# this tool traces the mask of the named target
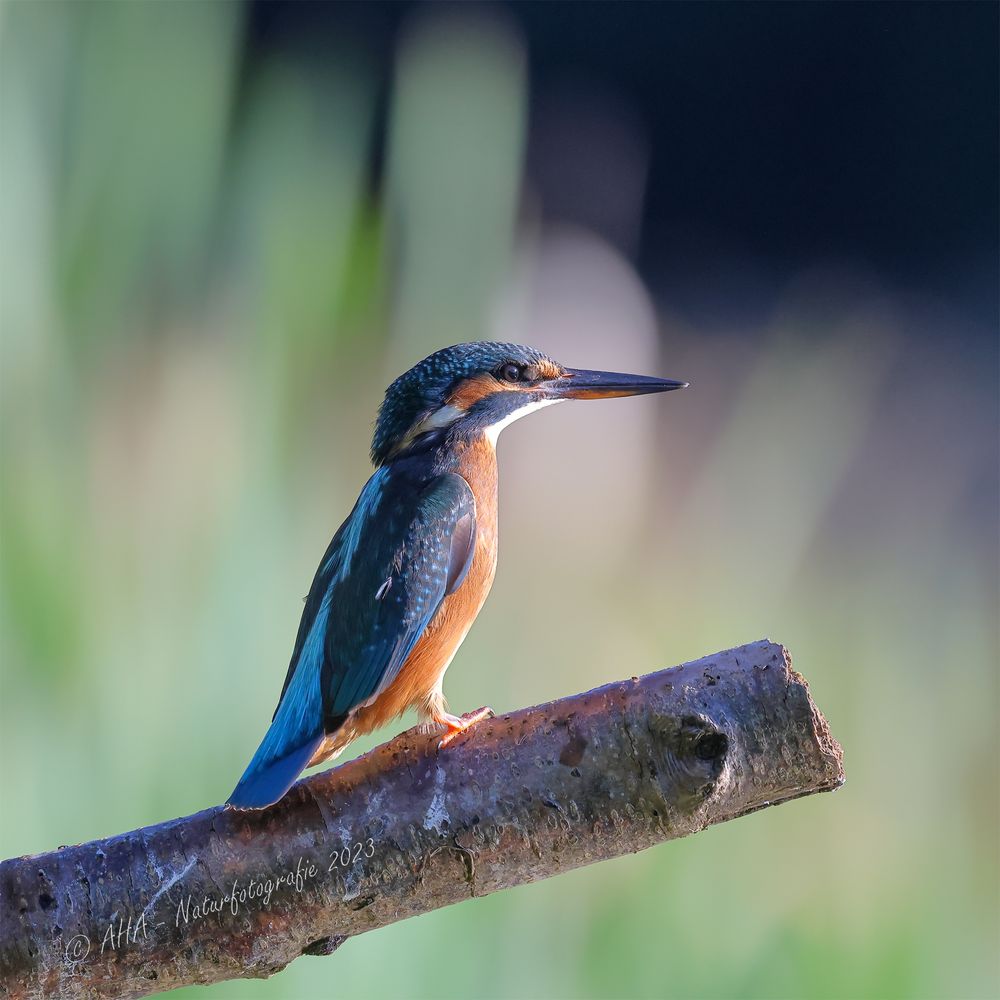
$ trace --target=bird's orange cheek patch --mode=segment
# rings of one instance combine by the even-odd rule
[[[462,381],[453,391],[447,400],[447,404],[460,410],[466,411],[482,400],[500,391],[510,392],[517,391],[528,393],[536,390],[537,386],[532,384],[524,385],[508,385],[499,383],[491,374],[478,374]],[[559,366],[549,361],[537,362],[537,377],[545,381],[562,377],[563,371]]]
[[[462,381],[447,399],[447,404],[461,410],[466,411],[481,400],[498,391],[499,387],[495,379],[489,375],[476,375]]]

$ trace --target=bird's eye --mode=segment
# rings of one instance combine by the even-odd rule
[[[497,374],[500,379],[507,382],[514,383],[520,382],[524,380],[524,373],[522,368],[518,365],[514,363],[505,363],[497,370]]]

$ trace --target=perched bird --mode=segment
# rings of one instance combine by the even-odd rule
[[[337,755],[355,738],[415,707],[426,724],[445,734],[440,747],[490,713],[487,708],[462,719],[448,713],[442,689],[443,675],[483,605],[492,584],[497,560],[497,469],[495,443],[502,428],[533,410],[568,399],[595,399],[683,389],[684,381],[566,368],[530,347],[496,342],[476,342],[447,347],[426,358],[390,384],[378,413],[371,453],[376,470],[323,556],[308,595],[285,681],[270,727],[227,803],[242,809],[262,808],[281,799],[303,769]]]

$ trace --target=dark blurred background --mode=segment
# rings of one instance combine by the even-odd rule
[[[804,260],[866,268],[904,289],[942,293],[982,324],[981,335],[992,343],[997,307],[997,4],[974,3],[673,3],[520,3],[502,8],[526,45],[530,75],[528,175],[548,214],[591,226],[636,257],[640,272],[658,294],[695,316],[753,303],[766,310]],[[395,40],[422,4],[296,4],[258,0],[251,5],[242,59],[250,65],[288,48],[323,59],[327,39],[339,36],[370,57],[383,94],[390,88]],[[622,185],[642,191],[642,214],[627,227],[615,217],[614,206],[627,198]],[[600,145],[603,130],[634,139],[626,152]],[[636,177],[622,178],[615,155],[632,154]],[[371,144],[372,183],[378,184],[380,135]]]
[[[766,636],[787,643],[847,753],[844,790],[765,812],[665,847],[437,913],[353,940],[329,959],[301,959],[272,981],[213,986],[218,997],[997,997],[1000,993],[998,582],[998,5],[990,3],[792,4],[14,3],[0,7],[0,727],[2,856],[41,851],[195,811],[226,796],[268,724],[314,565],[365,481],[371,423],[385,384],[429,351],[460,340],[494,338],[533,343],[567,364],[684,377],[693,388],[669,397],[557,408],[515,425],[501,439],[503,549],[494,593],[445,682],[454,709],[519,707]]]

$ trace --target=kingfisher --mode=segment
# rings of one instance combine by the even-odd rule
[[[378,413],[371,450],[374,472],[320,561],[307,597],[285,680],[270,727],[226,804],[239,809],[261,809],[281,799],[304,768],[334,758],[354,740],[415,707],[426,729],[442,734],[439,750],[492,712],[488,707],[461,717],[449,713],[442,689],[444,674],[490,592],[497,563],[498,516],[498,473],[495,447],[500,430],[530,412],[566,400],[630,396],[685,388],[685,381],[564,367],[534,348],[501,342],[474,342],[445,347],[421,361],[390,384]]]

